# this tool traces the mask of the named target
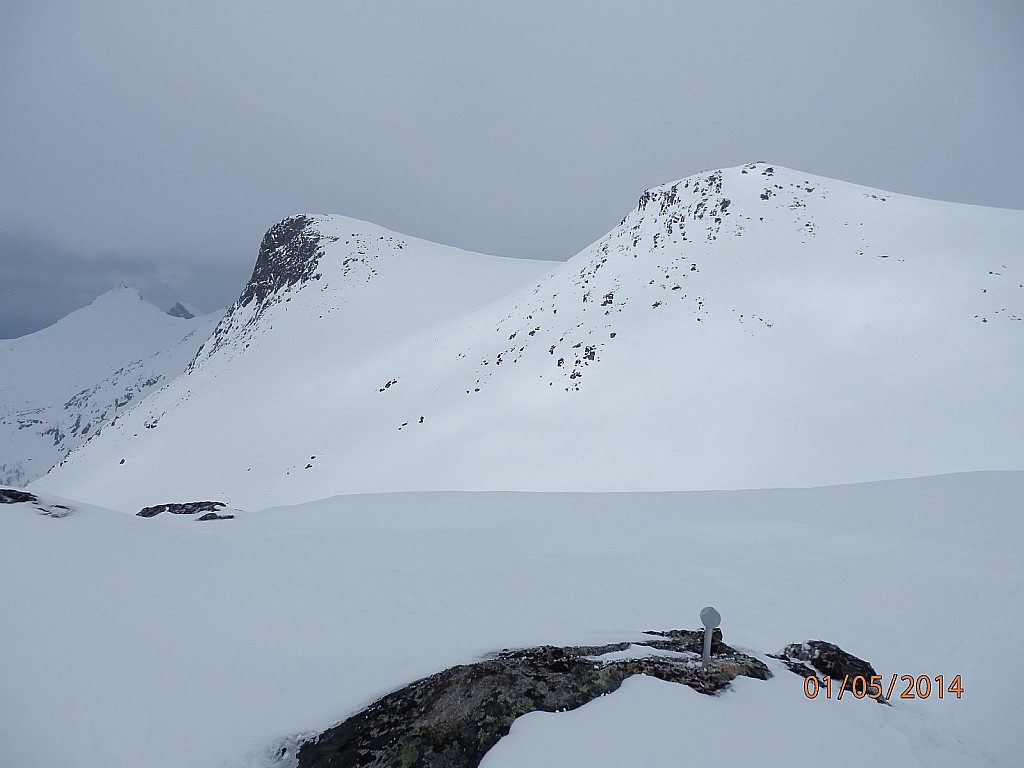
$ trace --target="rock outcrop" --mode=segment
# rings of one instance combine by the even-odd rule
[[[38,501],[37,497],[31,493],[10,488],[0,488],[0,504],[29,503]]]
[[[316,270],[322,251],[320,246],[321,236],[315,227],[312,218],[304,215],[299,215],[287,218],[271,227],[263,238],[253,273],[237,301],[237,305],[246,305],[253,301],[262,304],[274,295],[293,285],[317,278]]]
[[[166,314],[173,317],[177,317],[185,319],[193,319],[196,315],[178,301],[171,309],[167,310]]]
[[[877,673],[870,663],[847,652],[835,644],[819,640],[812,640],[799,644],[790,644],[777,654],[769,654],[769,656],[780,660],[792,671],[802,677],[827,677],[839,682],[842,690],[851,690],[854,678],[860,677],[869,682]],[[876,699],[883,703],[887,703],[882,695]]]
[[[311,280],[318,280],[322,277],[318,270],[320,259],[323,254],[322,239],[314,218],[306,215],[297,215],[285,219],[271,227],[263,237],[252,275],[236,301],[227,311],[214,330],[211,336],[190,363],[188,371],[194,370],[199,361],[232,342],[244,343],[243,338],[257,325],[260,318],[269,306],[284,299],[289,290],[298,287]]]
[[[137,516],[149,518],[165,512],[178,515],[187,515],[202,514],[201,520],[212,519],[226,519],[234,516],[220,516],[216,513],[227,505],[223,502],[217,501],[194,501],[182,503],[169,503],[145,507],[138,512]]]
[[[642,644],[620,643],[600,646],[568,647],[543,646],[524,650],[505,651],[493,658],[467,665],[457,666],[411,684],[388,695],[338,725],[299,745],[296,758],[299,768],[369,768],[389,766],[412,768],[470,768],[477,765],[490,748],[508,733],[514,720],[527,712],[575,709],[602,695],[616,690],[625,678],[640,673],[688,686],[701,693],[714,695],[738,675],[767,680],[772,675],[765,664],[722,643],[720,630],[716,630],[712,647],[713,663],[706,669],[701,666],[703,631],[674,630],[648,633],[650,639]],[[292,757],[283,749],[278,755],[282,760]]]

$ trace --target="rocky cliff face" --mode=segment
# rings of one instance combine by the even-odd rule
[[[273,225],[263,237],[252,275],[236,301],[227,311],[208,341],[198,352],[188,370],[194,370],[199,363],[225,348],[244,349],[252,339],[269,330],[273,324],[267,317],[268,310],[277,305],[290,302],[302,292],[304,297],[301,301],[332,311],[338,309],[337,294],[349,293],[352,286],[366,283],[378,276],[376,260],[394,256],[405,248],[407,242],[391,233],[373,236],[362,223],[338,217],[319,215],[296,215]],[[324,280],[325,271],[330,277],[330,285],[321,286],[333,295],[326,301],[311,300],[305,288]],[[318,311],[318,320],[324,316]]]
[[[291,287],[320,277],[316,270],[322,253],[321,236],[312,217],[303,215],[288,218],[271,227],[263,238],[252,275],[237,301],[237,306],[245,306],[253,302],[263,305]]]
[[[276,224],[267,231],[261,243],[252,275],[236,301],[228,310],[190,365],[190,370],[199,358],[209,356],[231,341],[245,335],[258,321],[269,305],[282,300],[289,289],[320,278],[316,270],[322,251],[320,233],[316,230],[313,217],[298,214]]]

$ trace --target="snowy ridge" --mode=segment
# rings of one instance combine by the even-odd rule
[[[220,313],[189,319],[170,316],[144,301],[135,289],[122,287],[103,294],[86,307],[72,313],[54,325],[24,337],[0,342],[0,367],[4,372],[0,390],[0,485],[23,485],[41,476],[68,453],[94,435],[107,422],[180,373],[207,336]]]
[[[563,375],[562,385],[578,391],[584,370],[615,343],[618,314],[640,307],[672,312],[679,319],[699,323],[711,320],[735,322],[750,337],[772,328],[774,320],[764,314],[774,300],[785,313],[803,298],[798,294],[772,295],[773,282],[790,279],[795,290],[803,281],[842,300],[845,286],[834,282],[860,272],[859,280],[887,279],[869,259],[875,257],[906,263],[906,255],[886,251],[907,248],[924,251],[953,227],[947,224],[936,234],[917,227],[906,233],[900,207],[928,208],[949,208],[949,214],[966,214],[968,207],[913,200],[760,163],[736,169],[713,171],[647,190],[620,225],[576,257],[529,297],[517,297],[513,311],[501,319],[494,335],[519,341],[482,362],[492,366],[500,357],[517,359],[525,351],[524,344],[543,349],[545,340],[554,343],[546,349]],[[1024,268],[1008,243],[999,243],[996,256],[981,266],[972,263],[965,244],[935,246],[934,252],[954,255],[975,296],[969,318],[982,323],[993,321],[1017,322],[1024,314]],[[1018,232],[1022,229],[1020,212],[992,211]],[[886,205],[892,197],[900,198],[892,215],[887,215]],[[984,229],[975,225],[973,233],[987,240]],[[864,286],[890,292],[899,286]],[[803,274],[786,275],[790,267],[799,267]],[[792,257],[801,252],[809,257],[799,263]],[[779,260],[775,271],[767,260]],[[954,264],[936,264],[951,271]]]
[[[919,200],[760,163],[694,175],[647,191],[618,227],[562,265],[471,255],[339,216],[304,216],[286,220],[268,233],[252,280],[188,372],[42,480],[40,487],[131,511],[178,496],[224,499],[244,509],[350,492],[427,489],[612,490],[806,486],[958,471],[1023,467],[1024,322],[1024,213]]]
[[[347,328],[366,322],[378,337],[383,327],[392,325],[400,336],[420,326],[459,313],[526,279],[549,266],[546,262],[528,262],[484,256],[399,235],[372,224],[340,216],[300,215],[284,220],[270,229],[263,240],[252,277],[190,366],[192,371],[225,347],[241,351],[254,338],[270,332],[275,318],[259,323],[270,308],[299,299],[303,302],[299,310],[307,321],[322,320],[338,313]],[[356,313],[375,303],[391,310],[366,317]],[[482,295],[466,295],[459,281],[466,276],[468,283]],[[390,279],[386,285],[368,287],[383,271]],[[404,251],[411,245],[415,254],[411,257]],[[277,317],[292,308],[280,307]],[[496,288],[486,284],[497,280]]]

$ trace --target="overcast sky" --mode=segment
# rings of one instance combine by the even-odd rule
[[[567,259],[618,223],[645,188],[707,169],[760,160],[898,192],[975,204],[1024,209],[1024,8],[1020,0],[860,0],[853,2],[734,0],[721,2],[414,0],[310,1],[3,0],[0,14],[0,338],[40,328],[122,282],[165,308],[180,299],[207,311],[232,303],[248,278],[264,231],[285,216],[301,212],[342,213],[416,236],[482,252],[531,258]]]

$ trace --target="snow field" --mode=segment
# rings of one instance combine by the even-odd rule
[[[487,760],[492,768],[544,753],[549,761],[593,754],[583,741],[611,738],[646,761],[666,751],[755,755],[761,765],[799,764],[812,746],[818,759],[845,761],[840,745],[871,744],[874,764],[971,765],[1015,766],[1021,753],[1018,657],[1024,649],[1024,585],[1019,557],[1024,473],[1002,471],[814,489],[722,492],[562,494],[548,493],[402,493],[338,497],[206,523],[164,515],[149,520],[75,503],[76,514],[55,521],[22,504],[4,508],[0,521],[0,682],[0,736],[10,765],[95,768],[260,765],[279,739],[326,728],[388,691],[436,671],[507,647],[642,640],[642,629],[696,628],[704,604],[721,610],[726,643],[760,656],[807,639],[826,639],[871,662],[880,674],[963,675],[964,697],[897,702],[891,710],[869,701],[806,701],[800,677],[782,669],[767,683],[742,680],[717,700],[641,679],[574,713],[525,718]],[[744,748],[737,739],[750,731],[757,737]]]

